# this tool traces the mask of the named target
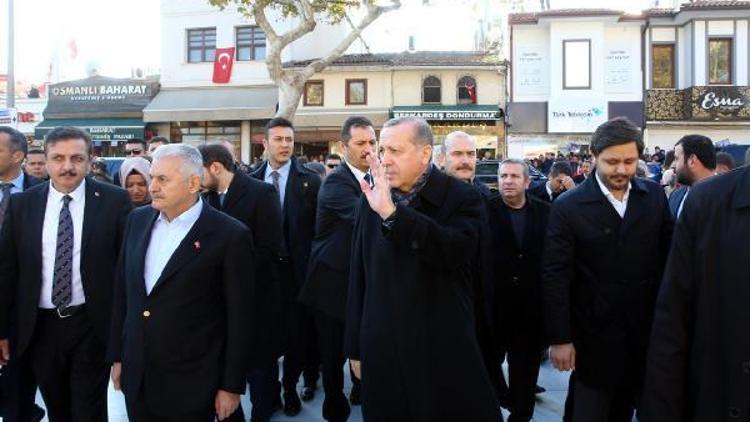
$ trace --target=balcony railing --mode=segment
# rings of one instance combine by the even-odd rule
[[[695,86],[685,89],[656,89],[648,90],[646,94],[646,121],[750,121],[750,86]]]

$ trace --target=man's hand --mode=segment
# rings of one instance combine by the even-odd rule
[[[111,378],[113,385],[114,389],[118,391],[121,390],[121,383],[120,385],[121,377],[121,370],[122,370],[120,362],[116,362],[112,364],[111,373]]]
[[[576,351],[572,343],[568,343],[566,344],[552,345],[551,348],[550,356],[553,366],[560,371],[564,371],[575,370]]]
[[[367,158],[369,165],[370,173],[374,183],[373,189],[365,180],[360,182],[361,189],[365,195],[372,210],[376,212],[384,220],[393,214],[396,209],[391,197],[390,188],[385,174],[385,170],[381,165],[379,161],[373,154],[369,154]]]
[[[217,418],[221,421],[231,416],[238,407],[240,403],[240,395],[220,390],[216,393],[215,403],[215,407]]]
[[[357,379],[361,380],[361,362],[358,360],[351,360],[350,358],[350,366],[354,374],[357,378]]]
[[[570,190],[576,187],[575,181],[569,176],[564,176],[562,180],[562,184],[565,189],[566,190]]]
[[[7,365],[10,359],[10,350],[9,343],[8,339],[0,339],[0,365]]]

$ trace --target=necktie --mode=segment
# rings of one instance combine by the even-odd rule
[[[52,292],[52,302],[57,309],[65,309],[70,303],[72,299],[72,270],[73,248],[73,238],[74,238],[72,217],[69,208],[69,204],[72,199],[68,194],[63,197],[63,205],[60,212],[57,237],[57,243],[54,268]]]
[[[0,201],[0,229],[2,226],[5,216],[9,204],[10,196],[10,191],[14,184],[8,183],[0,183],[0,192],[2,192],[2,198]]]
[[[281,198],[281,193],[279,184],[280,174],[278,171],[274,170],[271,172],[272,182],[273,180],[273,185],[279,195],[280,201],[280,203],[283,209],[283,201]]]
[[[373,186],[372,179],[371,175],[368,173],[366,173],[364,177],[364,179],[368,184],[371,188]]]
[[[223,208],[226,195],[226,193],[220,193],[219,196],[219,202],[221,207]]]

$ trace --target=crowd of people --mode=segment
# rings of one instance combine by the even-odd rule
[[[374,125],[365,117],[351,116],[341,128],[341,154],[306,163],[294,156],[295,128],[289,120],[274,117],[265,127],[265,160],[249,166],[239,162],[229,141],[195,147],[158,138],[126,143],[127,158],[111,178],[104,163],[92,158],[90,134],[74,127],[59,127],[47,133],[44,151],[30,151],[21,132],[0,126],[0,347],[2,415],[8,421],[40,420],[45,411],[33,404],[38,387],[51,422],[106,421],[108,383],[124,393],[128,416],[132,421],[176,421],[247,420],[239,397],[249,390],[252,421],[268,421],[277,410],[293,418],[315,395],[320,377],[325,395],[321,417],[336,422],[348,420],[352,405],[361,405],[365,421],[500,421],[505,407],[513,422],[533,419],[539,367],[546,349],[555,369],[571,372],[564,421],[699,421],[750,420],[750,346],[743,322],[750,318],[750,286],[741,268],[750,258],[750,249],[741,246],[750,234],[750,169],[720,157],[709,138],[693,134],[677,140],[673,150],[646,155],[641,130],[623,117],[605,122],[592,135],[589,156],[547,154],[531,160],[508,158],[499,163],[497,192],[476,179],[476,140],[464,132],[449,133],[441,146],[443,157],[436,162],[432,129],[422,118],[394,118],[384,124],[377,139]],[[531,165],[547,175],[547,181],[532,187]],[[348,398],[344,393],[345,370],[354,384]]]

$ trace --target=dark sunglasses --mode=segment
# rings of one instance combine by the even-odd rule
[[[133,149],[125,152],[126,155],[140,155],[143,151],[144,150],[138,149]]]
[[[334,169],[338,167],[340,165],[336,164],[327,164],[326,166],[331,169]]]

